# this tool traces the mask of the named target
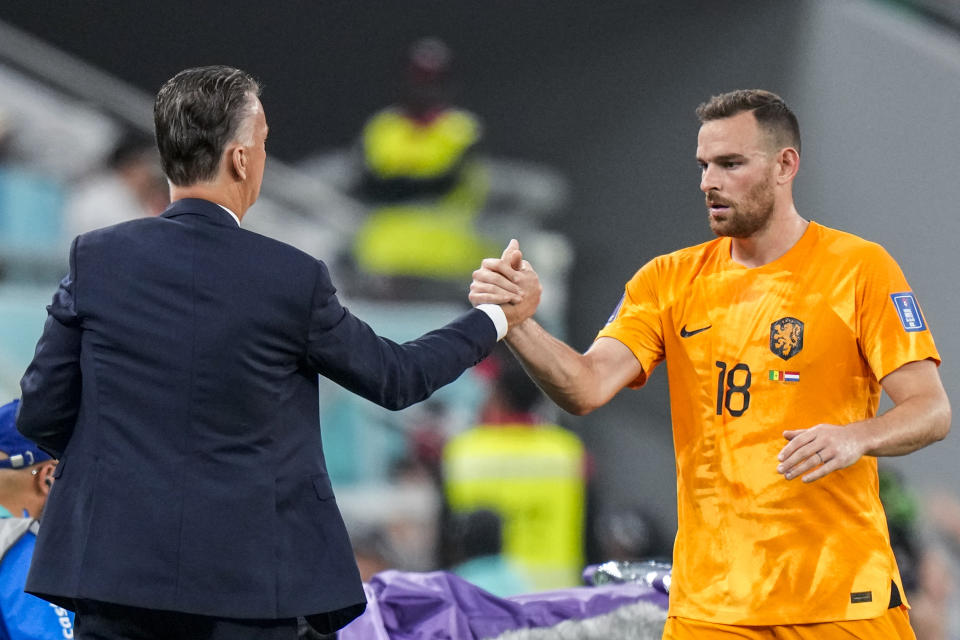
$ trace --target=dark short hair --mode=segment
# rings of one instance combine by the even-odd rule
[[[533,412],[539,403],[544,400],[543,392],[532,380],[519,362],[501,342],[494,351],[494,356],[499,368],[497,376],[494,382],[494,387],[501,395],[503,401],[511,411],[523,413]]]
[[[260,85],[253,77],[241,70],[225,66],[207,66],[183,70],[164,83],[158,93],[154,105],[154,117],[157,143],[164,173],[173,184],[183,187],[215,178],[223,151],[227,144],[234,140],[252,105],[252,98],[260,96]]]
[[[779,147],[793,146],[799,154],[801,147],[800,131],[797,118],[780,96],[768,91],[756,89],[736,90],[711,97],[710,100],[699,105],[696,112],[701,124],[711,121],[731,117],[746,111],[752,111],[759,125],[775,140]]]

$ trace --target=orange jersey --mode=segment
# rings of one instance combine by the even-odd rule
[[[879,497],[876,459],[869,456],[810,485],[777,474],[777,454],[787,443],[781,432],[826,423],[842,425],[875,416],[881,391],[879,379],[910,361],[940,359],[922,313],[898,265],[881,246],[811,222],[801,239],[784,256],[762,267],[747,268],[731,260],[731,239],[723,238],[656,258],[640,269],[627,285],[623,302],[598,337],[613,337],[633,350],[645,373],[630,386],[640,386],[660,361],[667,359],[678,483],[678,523],[669,615],[739,625],[802,624],[878,617],[889,606],[892,580],[903,593]]]

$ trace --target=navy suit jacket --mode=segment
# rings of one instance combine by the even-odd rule
[[[386,408],[399,409],[423,399],[487,355],[497,340],[493,323],[482,311],[471,310],[442,328],[402,345],[380,337],[339,303],[325,264],[297,249],[243,229],[220,206],[203,200],[185,199],[173,203],[161,216],[124,223],[78,236],[70,249],[70,271],[55,294],[34,358],[22,380],[19,431],[61,459],[45,511],[26,590],[71,609],[75,598],[222,617],[267,618],[306,616],[322,631],[338,628],[363,611],[365,599],[350,544],[328,478],[320,438],[317,373]]]

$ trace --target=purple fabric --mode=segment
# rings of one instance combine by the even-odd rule
[[[605,614],[626,605],[646,600],[666,610],[668,595],[646,584],[629,583],[574,588],[516,596],[504,599],[495,596],[448,572],[413,573],[390,570],[378,574],[364,587],[368,602],[366,612],[340,632],[339,640],[478,640],[497,636],[510,630],[553,626],[567,619],[583,619]]]

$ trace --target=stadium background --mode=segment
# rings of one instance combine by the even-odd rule
[[[351,144],[365,117],[395,98],[397,61],[411,41],[424,35],[439,35],[454,49],[459,104],[482,116],[486,129],[485,148],[502,155],[542,162],[560,171],[570,184],[570,199],[555,226],[572,240],[576,257],[569,284],[568,341],[585,349],[619,298],[622,285],[642,263],[660,253],[709,239],[694,159],[696,124],[692,109],[709,95],[738,87],[763,87],[782,94],[800,118],[805,147],[796,197],[802,215],[879,241],[897,258],[915,288],[945,360],[942,373],[949,394],[955,396],[960,344],[955,326],[960,310],[956,285],[956,238],[960,236],[955,155],[960,139],[960,32],[950,4],[930,1],[925,8],[864,0],[609,2],[544,1],[430,2],[423,1],[167,3],[5,0],[0,17],[150,94],[177,69],[202,64],[224,63],[244,68],[264,81],[263,100],[271,126],[269,152],[291,163],[314,151]],[[675,521],[673,461],[665,376],[661,371],[642,392],[625,392],[608,406],[587,417],[562,419],[584,437],[596,458],[600,493],[608,503],[642,503],[664,522]],[[956,487],[960,447],[955,436],[940,444],[892,463],[918,487]]]

